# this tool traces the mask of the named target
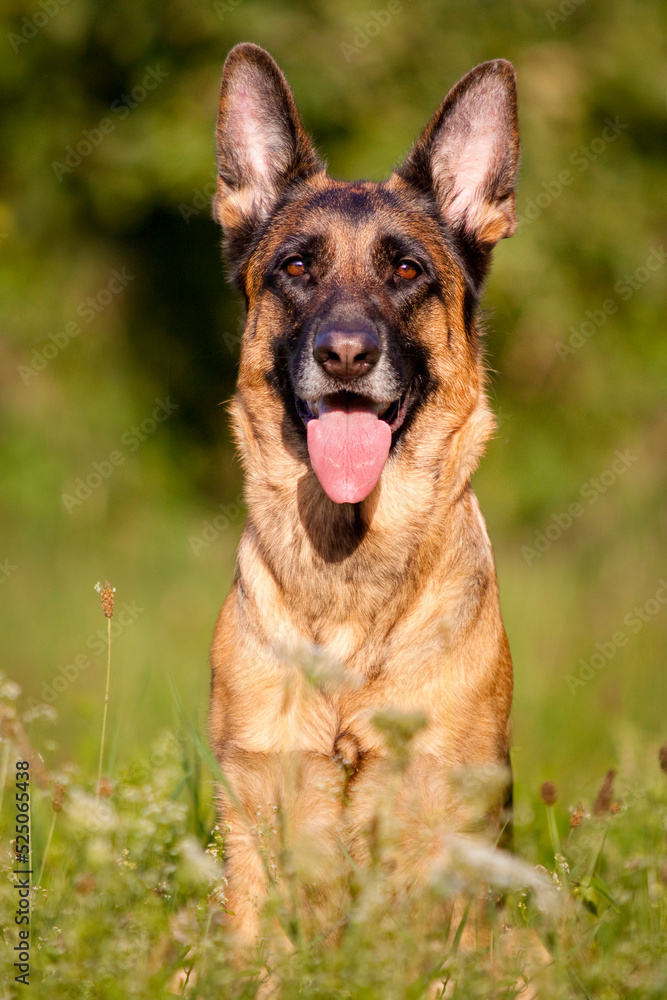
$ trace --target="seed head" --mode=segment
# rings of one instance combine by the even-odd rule
[[[75,890],[78,895],[85,896],[94,891],[97,885],[96,881],[93,875],[89,873],[82,873],[75,878]]]
[[[113,784],[111,780],[108,776],[102,776],[97,787],[97,794],[103,798],[109,798],[113,791]]]
[[[576,807],[572,810],[570,820],[570,824],[571,828],[578,827],[580,824],[583,817],[584,811],[583,805],[580,801]]]
[[[616,774],[616,770],[612,768],[608,770],[603,781],[594,804],[593,811],[596,816],[602,816],[610,811],[613,791],[614,781]]]
[[[544,803],[548,806],[554,805],[558,798],[558,793],[554,784],[550,781],[545,781],[542,785],[540,791],[540,795]]]
[[[99,593],[103,612],[105,616],[109,619],[113,617],[114,609],[114,596],[116,588],[111,586],[106,580],[103,586],[99,581],[95,586],[95,590]]]
[[[660,767],[667,776],[667,741],[659,748],[659,761]]]
[[[52,799],[52,807],[55,812],[60,812],[64,801],[65,789],[60,783],[56,782]]]

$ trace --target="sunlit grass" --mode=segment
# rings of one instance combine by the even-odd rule
[[[30,992],[38,998],[204,997],[261,997],[265,979],[285,997],[413,998],[442,996],[487,1000],[491,997],[599,998],[663,997],[667,991],[664,957],[667,938],[667,750],[649,746],[636,773],[618,776],[635,793],[624,800],[610,770],[589,802],[573,804],[559,798],[556,769],[549,787],[521,790],[515,856],[461,836],[443,839],[442,856],[423,885],[407,894],[391,873],[397,843],[391,808],[384,809],[373,832],[374,848],[368,869],[349,868],[350,892],[333,925],[316,932],[300,901],[308,896],[308,861],[288,839],[270,862],[273,875],[263,918],[263,941],[257,954],[237,955],[225,925],[224,830],[217,829],[212,805],[214,763],[200,733],[174,704],[178,727],[163,731],[142,756],[118,761],[114,772],[99,787],[95,780],[96,762],[54,767],[42,765],[29,740],[36,712],[25,712],[19,686],[4,677],[0,683],[4,787],[0,899],[6,966],[11,971],[16,940],[13,841],[14,761],[30,760],[33,854]],[[403,768],[414,720],[379,719],[391,739],[398,732],[397,773]]]

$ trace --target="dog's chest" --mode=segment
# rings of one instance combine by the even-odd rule
[[[379,660],[371,676],[364,667],[366,661],[362,651],[345,666],[326,653],[304,646],[294,648],[290,659],[266,658],[261,666],[262,654],[254,661],[253,681],[235,691],[233,713],[236,720],[234,743],[250,752],[276,753],[306,752],[331,757],[338,756],[337,743],[343,734],[351,740],[361,754],[383,751],[384,741],[373,717],[386,712],[421,713],[429,719],[428,732],[422,737],[433,751],[443,752],[457,728],[455,706],[452,700],[451,665],[448,655],[424,644],[422,657],[386,659],[382,664],[382,649],[375,650]]]

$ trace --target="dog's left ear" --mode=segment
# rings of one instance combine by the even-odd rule
[[[412,185],[433,194],[444,222],[467,243],[472,242],[477,248],[489,250],[500,238],[511,236],[517,228],[514,193],[519,154],[515,72],[510,62],[500,59],[478,65],[457,83],[447,96],[417,142],[403,166],[396,173]]]

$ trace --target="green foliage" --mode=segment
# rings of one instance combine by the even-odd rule
[[[224,830],[210,829],[211,818],[193,835],[193,801],[210,798],[210,781],[190,764],[199,754],[192,731],[163,732],[146,758],[134,760],[93,791],[90,769],[47,770],[37,762],[24,727],[29,724],[17,684],[0,678],[4,797],[0,892],[0,922],[9,972],[18,938],[16,884],[14,849],[15,760],[29,760],[32,862],[30,942],[30,991],[37,999],[202,996],[255,997],[264,979],[283,997],[425,998],[443,995],[469,1000],[534,995],[563,1000],[585,996],[615,1000],[631,996],[662,997],[667,986],[664,956],[667,939],[667,780],[652,752],[640,773],[623,776],[635,789],[624,801],[616,797],[609,779],[594,805],[577,805],[569,817],[562,807],[549,805],[562,832],[563,848],[554,855],[545,832],[544,806],[532,795],[533,818],[522,824],[517,856],[495,849],[479,837],[444,836],[433,853],[427,877],[407,894],[396,875],[396,850],[401,850],[402,832],[395,819],[391,787],[367,834],[372,843],[368,868],[351,868],[349,890],[334,911],[334,923],[312,928],[308,900],[314,896],[318,868],[284,832],[278,853],[265,857],[272,884],[263,914],[263,937],[259,951],[241,955],[225,926]],[[410,715],[403,726],[382,720],[383,731],[411,734],[416,720]],[[6,977],[6,997],[22,996],[11,975]],[[398,771],[404,766],[405,743],[395,750]],[[265,843],[259,818],[254,827],[259,851]],[[340,869],[348,867],[341,852]]]
[[[593,800],[597,779],[612,764],[636,788],[646,740],[664,740],[666,610],[664,546],[666,341],[664,336],[665,268],[662,259],[667,200],[663,4],[649,2],[410,0],[361,8],[350,0],[295,5],[284,0],[67,0],[10,0],[0,10],[0,327],[0,590],[4,654],[33,714],[29,736],[55,773],[76,759],[84,789],[97,760],[106,651],[91,586],[108,577],[129,609],[115,645],[105,762],[114,776],[142,756],[164,730],[203,733],[208,691],[207,650],[215,616],[232,577],[234,548],[244,519],[240,470],[229,441],[223,405],[233,392],[242,320],[241,302],[224,281],[217,231],[207,209],[215,178],[213,135],[221,64],[237,41],[254,40],[274,53],[292,84],[304,119],[336,176],[381,178],[399,162],[450,85],[478,61],[504,55],[517,65],[523,156],[517,203],[521,224],[512,241],[499,245],[485,300],[490,393],[500,426],[475,480],[496,552],[503,611],[515,663],[514,767],[517,784],[517,840],[528,861],[548,863],[546,819],[530,793],[547,775],[557,775],[563,801]],[[655,939],[656,825],[649,794],[615,818],[602,857],[612,897],[647,901],[609,910],[578,973],[592,993],[610,954],[638,971]],[[184,788],[190,818],[170,833],[173,841],[211,829],[210,796],[198,777],[199,745],[191,739]],[[73,904],[72,879],[88,869],[56,822],[53,843],[76,921],[94,903]],[[145,911],[152,943],[168,925],[167,903],[155,897]],[[389,943],[368,954],[369,996],[390,955]],[[51,884],[44,905],[54,926],[61,889]],[[92,927],[78,947],[116,947]],[[117,996],[131,989],[109,957]],[[653,972],[644,982],[646,996],[666,991]],[[184,946],[166,930],[173,969]],[[99,926],[123,899],[117,883]],[[45,843],[50,823],[46,802],[39,835]],[[113,857],[121,857],[122,837],[114,832]],[[125,818],[126,800],[112,798],[114,809]],[[176,710],[167,676],[183,704]],[[617,453],[630,456],[621,473]],[[79,961],[66,951],[57,962]]]

